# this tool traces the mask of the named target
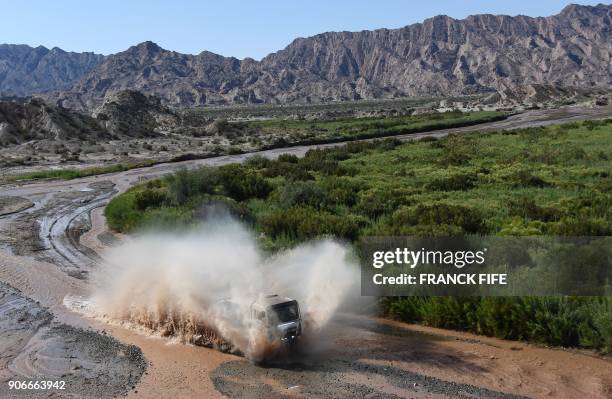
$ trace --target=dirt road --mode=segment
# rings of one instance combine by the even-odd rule
[[[135,397],[346,397],[508,398],[512,397],[603,398],[612,396],[612,361],[588,353],[540,348],[529,345],[351,315],[341,315],[318,337],[310,337],[296,356],[278,359],[264,367],[252,365],[242,358],[208,349],[177,344],[116,325],[109,325],[70,311],[63,303],[67,296],[87,296],[91,289],[87,276],[96,266],[108,245],[112,245],[116,238],[106,231],[102,210],[109,199],[138,182],[170,173],[179,168],[240,162],[251,155],[235,155],[163,165],[77,180],[1,186],[2,197],[19,198],[5,203],[11,206],[10,211],[0,210],[0,365],[0,397],[47,397],[59,394],[66,397],[111,397],[124,394]],[[479,126],[402,137],[442,136],[451,132],[466,133],[477,130],[507,129],[583,119],[612,117],[612,107],[593,109],[537,110],[513,116],[507,120]],[[9,390],[7,381],[37,379],[66,380],[66,391],[29,392]],[[263,156],[274,158],[283,153],[302,155],[311,147],[295,147],[261,152]]]

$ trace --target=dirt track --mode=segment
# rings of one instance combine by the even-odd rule
[[[545,349],[523,344],[386,321],[346,315],[337,318],[320,339],[311,339],[298,356],[274,361],[265,367],[254,366],[243,359],[204,348],[172,344],[161,338],[150,338],[119,326],[109,326],[69,311],[62,303],[66,295],[87,295],[90,289],[87,277],[114,236],[106,233],[101,209],[111,197],[140,181],[170,173],[178,168],[241,162],[250,155],[236,155],[164,165],[69,181],[46,182],[2,187],[2,196],[24,198],[30,208],[21,207],[0,217],[0,282],[10,285],[3,295],[34,317],[9,350],[2,349],[0,361],[7,366],[0,373],[0,396],[5,397],[8,379],[36,377],[36,368],[19,366],[25,364],[42,364],[37,353],[46,353],[61,346],[78,364],[87,364],[95,356],[109,368],[108,375],[68,368],[63,378],[72,384],[70,397],[112,396],[125,393],[135,397],[293,397],[476,397],[610,397],[612,393],[612,361],[584,353]],[[402,138],[445,135],[450,132],[467,133],[471,131],[515,128],[582,119],[612,117],[612,108],[532,111],[486,125],[406,136]],[[144,374],[135,353],[124,362],[111,362],[112,348],[123,348],[123,344],[134,345],[140,349],[149,363]],[[311,146],[266,151],[259,154],[272,158],[284,153],[303,155]],[[0,338],[14,337],[15,323],[0,324]],[[0,319],[10,321],[14,314],[0,306]],[[66,339],[85,345],[78,348],[57,341]],[[116,383],[112,389],[105,390],[109,381],[109,374]],[[24,355],[29,356],[39,362],[23,363]],[[45,318],[46,311],[53,315],[50,325]],[[87,338],[74,340],[74,334],[84,334]],[[13,393],[17,397],[28,397],[27,392]],[[90,390],[77,389],[80,384],[91,386]]]

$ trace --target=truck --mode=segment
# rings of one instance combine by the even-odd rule
[[[275,294],[269,294],[259,296],[251,302],[247,309],[245,309],[230,299],[225,299],[218,301],[214,307],[217,314],[223,314],[224,319],[229,320],[234,320],[243,319],[245,310],[249,313],[246,321],[249,326],[263,332],[268,343],[280,343],[286,346],[290,347],[294,346],[302,335],[303,329],[303,323],[298,302],[297,300]]]
[[[274,294],[262,296],[251,304],[251,318],[262,324],[267,331],[269,340],[279,340],[283,343],[293,345],[302,336],[302,320],[298,303],[296,300]]]

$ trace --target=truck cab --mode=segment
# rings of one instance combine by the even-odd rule
[[[256,323],[260,323],[267,330],[269,339],[273,341],[277,339],[286,344],[291,344],[295,343],[302,333],[302,321],[299,306],[296,300],[274,294],[270,295],[263,295],[253,302],[250,307],[251,317]]]

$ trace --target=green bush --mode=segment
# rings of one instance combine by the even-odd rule
[[[136,193],[134,202],[136,209],[140,210],[144,210],[150,207],[158,207],[166,203],[167,199],[165,191],[158,189],[145,188],[147,189]]]
[[[464,191],[469,190],[475,187],[477,179],[477,175],[474,173],[457,173],[451,175],[435,179],[425,185],[426,189],[437,191]]]
[[[320,184],[327,191],[327,202],[331,205],[347,206],[348,207],[354,206],[357,200],[357,193],[361,192],[365,187],[364,183],[351,178],[343,177],[327,177],[329,178],[322,179]]]
[[[329,176],[339,176],[350,175],[354,173],[354,171],[342,165],[337,158],[343,159],[348,158],[348,153],[345,151],[335,151],[335,149],[316,149],[307,151],[304,157],[300,159],[298,164],[304,169],[311,171],[320,173]]]
[[[308,170],[320,173],[327,176],[343,176],[350,175],[354,172],[348,168],[340,164],[340,162],[335,160],[310,158],[307,162],[301,162],[300,166],[304,167]]]
[[[296,155],[290,154],[282,154],[278,156],[277,161],[281,162],[294,163],[298,163],[299,159]]]
[[[135,194],[134,190],[129,190],[129,191],[120,196],[113,198],[105,208],[104,213],[108,224],[111,229],[122,232],[128,232],[140,225],[142,214],[136,210],[135,203]]]
[[[278,161],[273,161],[268,164],[264,172],[263,171],[264,176],[272,178],[282,176],[288,180],[292,180],[297,181],[313,180],[314,176],[310,173],[302,166],[298,164],[291,163]]]
[[[474,141],[464,136],[450,135],[441,140],[431,144],[443,148],[438,158],[438,164],[445,167],[454,166],[462,166],[468,164],[474,154],[477,154],[477,149],[475,148]]]
[[[246,167],[250,167],[258,169],[266,168],[272,161],[271,160],[260,155],[255,155],[250,157],[246,160],[244,164]]]
[[[265,198],[272,190],[271,185],[262,177],[257,173],[246,169],[242,166],[237,164],[224,165],[218,169],[219,177],[219,182],[227,195],[237,201],[243,201],[252,198]]]
[[[382,215],[389,214],[403,205],[408,205],[410,202],[411,195],[414,195],[414,191],[401,188],[382,189],[376,188],[360,192],[354,208],[354,211],[371,219],[376,219]]]
[[[294,182],[290,182],[283,186],[278,196],[277,203],[284,208],[291,208],[297,206],[305,206],[317,209],[324,208],[328,202],[328,198],[326,190],[318,184],[312,181],[298,181]]]
[[[485,223],[482,214],[477,210],[470,207],[441,202],[429,204],[418,204],[417,206],[401,208],[392,215],[392,223],[400,234],[405,234],[411,231],[420,233],[426,235],[445,235],[451,232],[456,232],[453,226],[459,228],[462,233],[481,234],[486,233]]]
[[[612,297],[605,297],[603,298],[594,298],[588,302],[582,311],[582,316],[579,327],[579,346],[589,348],[600,349],[603,353],[612,354]]]
[[[569,216],[564,216],[559,221],[548,226],[546,234],[565,236],[605,236],[612,235],[612,226],[609,219],[601,218],[596,219],[592,218],[587,219],[579,217]]]
[[[287,238],[294,241],[302,241],[328,235],[350,240],[354,240],[357,236],[360,226],[361,220],[353,216],[343,217],[338,216],[325,212],[303,207],[296,207],[284,210],[276,210],[264,216],[260,222],[260,227],[265,234],[273,238]]]
[[[514,198],[508,201],[508,211],[511,216],[519,216],[527,219],[540,220],[546,222],[557,220],[562,216],[562,212],[560,210],[549,207],[538,206],[532,196],[523,195],[516,198]]]
[[[546,187],[551,185],[541,178],[532,174],[530,171],[523,169],[517,171],[511,176],[511,180],[515,186],[520,187],[536,187],[541,188]]]
[[[188,171],[185,169],[180,170],[166,179],[168,187],[168,196],[171,202],[176,205],[183,205],[193,198],[202,194],[210,194],[214,192],[219,180],[219,176],[217,170],[209,167],[205,167],[194,171]]]

